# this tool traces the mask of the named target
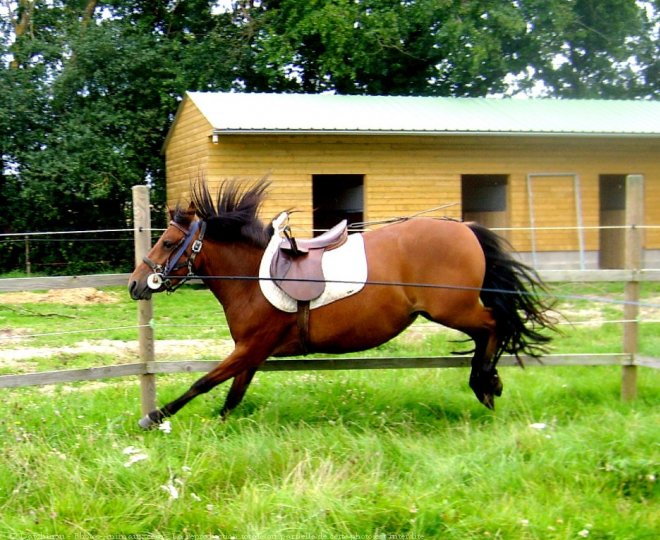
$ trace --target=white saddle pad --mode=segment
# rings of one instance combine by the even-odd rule
[[[367,263],[362,234],[350,234],[345,244],[324,254],[322,261],[322,266],[326,284],[325,290],[320,297],[310,302],[310,309],[317,308],[359,292],[364,286],[367,279]],[[279,310],[293,313],[297,311],[297,301],[280,289],[270,278],[270,269],[271,261],[282,239],[282,231],[289,216],[285,211],[272,222],[275,232],[268,245],[261,260],[259,274],[261,291],[270,303]]]

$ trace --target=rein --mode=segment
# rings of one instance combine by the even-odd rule
[[[349,229],[354,230],[365,229],[374,225],[384,225],[408,221],[419,216],[454,206],[459,203],[449,203],[424,210],[408,216],[404,216],[394,217],[382,220],[375,221],[355,222],[348,225]],[[452,218],[444,217],[433,217],[430,219],[447,220],[456,221]]]
[[[195,276],[193,265],[197,256],[201,251],[206,228],[206,221],[201,221],[195,221],[188,230],[183,228],[174,222],[170,222],[170,225],[174,226],[183,232],[184,236],[175,247],[175,251],[174,255],[169,257],[164,265],[156,263],[146,256],[143,259],[144,263],[148,265],[154,273],[147,278],[147,284],[152,290],[157,290],[163,287],[171,294],[186,282]],[[173,272],[185,267],[188,267],[188,272],[176,285],[172,285],[171,279],[164,276],[170,276]],[[191,245],[192,243],[191,252],[186,262],[177,263]],[[194,235],[199,228],[199,233],[198,238],[193,242]]]

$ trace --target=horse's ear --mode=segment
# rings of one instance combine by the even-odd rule
[[[168,208],[168,212],[170,221],[173,221],[176,213],[176,209],[174,208]]]
[[[187,212],[193,215],[196,213],[196,205],[191,201],[188,208]]]

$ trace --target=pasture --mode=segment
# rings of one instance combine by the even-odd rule
[[[225,423],[216,418],[227,385],[195,400],[160,430],[145,433],[136,426],[140,406],[139,385],[134,378],[0,391],[3,410],[0,420],[0,538],[35,538],[44,534],[67,538],[211,538],[522,538],[537,539],[601,538],[624,539],[655,538],[660,527],[658,504],[660,375],[654,369],[639,369],[639,400],[621,403],[619,366],[501,368],[505,391],[493,413],[477,402],[467,384],[467,369],[434,369],[284,373],[259,373],[242,404]],[[108,289],[80,302],[64,295],[13,298],[0,294],[1,374],[135,362],[135,308],[123,289]],[[212,359],[232,348],[219,306],[207,291],[187,287],[171,296],[160,296],[155,303],[155,331],[159,344],[158,359]],[[620,299],[623,287],[613,284],[552,286],[562,299],[558,307],[572,321],[585,321],[585,325],[565,326],[552,347],[557,352],[621,352],[621,325],[600,323],[604,320],[621,320],[621,306],[576,299],[576,294]],[[369,354],[389,356],[441,355],[468,345],[449,342],[459,336],[422,323]],[[158,376],[158,401],[173,399],[197,377],[188,375]],[[651,356],[660,348],[658,325],[641,324],[640,352]],[[660,285],[648,283],[642,285],[642,299],[657,306]],[[642,308],[642,319],[659,319],[656,307]]]

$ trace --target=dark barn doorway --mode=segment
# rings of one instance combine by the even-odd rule
[[[604,174],[599,176],[599,225],[619,227],[625,225],[626,187],[626,175],[616,174]],[[625,231],[622,227],[612,229],[601,229],[599,237],[599,267],[603,269],[615,269],[624,267],[624,245]]]
[[[313,226],[315,236],[332,227],[342,220],[347,219],[349,224],[364,222],[364,175],[356,174],[316,174],[312,176],[313,200]]]
[[[475,221],[490,228],[506,228],[509,224],[507,208],[508,186],[508,176],[495,174],[478,175],[474,174],[469,174],[461,176],[461,191],[462,217],[464,221]],[[509,235],[505,230],[499,233],[505,237]]]

